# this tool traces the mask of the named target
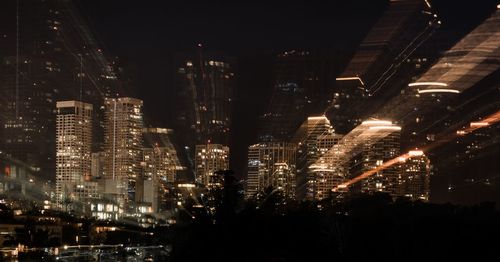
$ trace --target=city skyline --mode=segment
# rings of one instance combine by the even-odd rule
[[[381,6],[379,16],[366,25],[366,32],[350,50],[351,55],[340,54],[341,47],[334,45],[329,49],[322,47],[307,47],[270,52],[275,58],[270,61],[268,90],[245,97],[241,77],[248,73],[240,68],[239,61],[244,61],[242,67],[248,67],[247,61],[228,55],[234,51],[220,51],[201,43],[176,51],[172,61],[175,65],[169,73],[174,76],[171,84],[176,90],[164,97],[171,109],[166,114],[150,113],[139,114],[145,120],[141,125],[152,126],[156,122],[162,122],[162,126],[175,129],[171,137],[179,158],[177,179],[188,181],[207,181],[199,171],[201,166],[208,166],[200,158],[201,147],[211,145],[223,147],[225,164],[214,166],[235,169],[239,179],[247,179],[248,147],[254,144],[271,142],[296,144],[299,152],[311,154],[322,143],[343,148],[327,138],[321,142],[317,136],[298,139],[302,121],[322,114],[338,135],[335,142],[345,135],[350,136],[364,121],[374,117],[392,119],[402,127],[402,137],[390,157],[384,157],[384,162],[404,151],[425,146],[433,141],[440,128],[419,135],[415,130],[421,130],[434,121],[442,121],[446,126],[454,120],[450,117],[444,120],[429,117],[430,111],[415,112],[416,123],[400,118],[409,109],[397,104],[402,99],[411,100],[413,89],[419,88],[417,96],[424,102],[412,101],[414,107],[434,108],[444,113],[461,100],[452,100],[444,82],[435,82],[439,89],[433,88],[434,67],[453,61],[443,55],[464,48],[480,48],[469,44],[478,39],[473,32],[488,30],[487,9],[476,12],[478,22],[471,22],[466,26],[456,23],[443,30],[439,7],[435,8],[424,1],[404,1]],[[19,29],[8,28],[2,43],[6,48],[3,66],[7,96],[16,95],[4,101],[8,113],[4,114],[4,146],[11,156],[28,163],[46,179],[53,179],[55,147],[51,138],[55,130],[55,117],[49,104],[69,98],[90,102],[94,108],[92,116],[92,154],[102,153],[104,158],[110,157],[110,98],[141,92],[123,90],[123,83],[142,91],[137,82],[127,80],[141,74],[138,70],[126,71],[133,62],[123,68],[117,63],[120,59],[101,47],[107,45],[98,40],[100,27],[92,28],[94,21],[86,17],[85,4],[77,2],[59,5],[67,10],[60,12],[43,3],[36,13],[26,5],[10,5],[7,13],[10,19],[22,13]],[[305,183],[316,183],[308,169],[312,163],[306,156],[297,158],[292,174],[301,189],[297,191],[299,198],[304,197]],[[24,29],[48,17],[49,28],[36,35]],[[25,40],[24,34],[32,41],[41,42],[45,49],[33,49],[25,41],[15,42],[15,37]],[[139,159],[142,136],[141,131],[134,131],[136,138],[134,155]],[[437,162],[434,174],[445,180],[446,169]],[[60,79],[71,88],[60,87],[52,89],[46,84]],[[110,163],[107,159],[102,166],[104,177],[109,177]],[[137,177],[140,164],[130,163],[132,170],[129,176]],[[40,90],[32,94],[25,87],[31,81]],[[344,175],[354,173],[352,163],[342,167]],[[434,187],[434,193],[453,187],[452,181],[445,187]],[[49,145],[41,150],[34,147],[39,141]],[[388,112],[390,105],[399,105],[398,111]],[[478,82],[478,78],[463,86],[463,90]],[[238,117],[241,113],[254,115],[253,119]],[[11,46],[18,44],[19,51],[13,55]],[[16,67],[11,66],[22,58],[24,65]],[[29,127],[18,133],[11,131],[24,126]],[[160,106],[145,102],[143,108]],[[459,32],[452,32],[451,28],[467,28]],[[249,102],[263,106],[248,108]],[[355,147],[348,149],[358,153],[363,151]],[[358,8],[345,4],[341,9]],[[441,48],[432,51],[427,50],[428,46]],[[29,100],[23,106],[19,105],[23,99]],[[40,161],[40,157],[48,158],[49,162]],[[470,117],[470,121],[478,120],[477,116]],[[206,170],[208,175],[218,170]],[[303,4],[292,4],[292,9]],[[363,173],[370,169],[358,168]],[[57,55],[63,49],[65,56]],[[402,33],[405,27],[413,28]],[[328,174],[316,174],[323,178]],[[83,25],[76,29],[73,24]],[[488,70],[483,77],[494,71]],[[449,89],[458,93],[460,89]],[[419,82],[430,83],[423,86]],[[35,152],[42,152],[38,157]]]
[[[179,2],[158,1],[6,0],[0,4],[0,214],[0,260],[23,260],[160,261],[250,261],[405,260],[460,257],[464,254],[495,257],[497,243],[490,241],[500,229],[500,3],[490,0],[474,3],[446,0],[303,1]]]

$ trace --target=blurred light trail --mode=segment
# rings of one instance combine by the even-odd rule
[[[342,137],[339,141],[315,162],[309,166],[309,169],[315,172],[330,170],[335,170],[340,166],[362,150],[362,147],[375,143],[394,132],[400,131],[402,127],[394,125],[390,120],[371,119],[364,121],[358,126],[346,135]]]
[[[419,95],[420,94],[429,93],[453,93],[457,94],[461,92],[460,91],[455,89],[427,89],[423,90],[418,90]]]
[[[358,80],[363,86],[365,85],[361,78],[356,76],[357,77],[339,77],[335,79],[338,81],[343,81],[354,80]]]
[[[408,157],[422,155],[427,151],[429,151],[442,144],[448,142],[456,137],[461,134],[469,134],[474,131],[491,125],[495,123],[500,122],[500,111],[497,111],[479,122],[471,122],[471,126],[465,129],[456,131],[456,133],[448,134],[442,136],[442,139],[438,140],[435,142],[420,150],[413,150],[409,152],[394,158],[371,170],[367,171],[360,175],[343,183],[332,189],[332,191],[336,192],[340,189],[344,189],[353,184],[371,176],[378,172],[390,167],[393,165],[406,160]]]
[[[449,85],[448,84],[441,82],[416,82],[408,84],[409,87],[418,86],[441,86],[445,87]]]

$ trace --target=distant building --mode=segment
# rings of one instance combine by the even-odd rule
[[[216,172],[229,169],[229,147],[219,144],[207,144],[205,145],[196,145],[196,157],[195,161],[196,165],[196,182],[204,185],[209,188],[218,187],[222,187],[222,180]]]
[[[291,143],[281,142],[265,142],[249,146],[248,151],[248,169],[246,191],[246,197],[249,198],[268,187],[272,187],[283,192],[284,195],[291,198],[295,198],[296,194],[296,145]]]
[[[195,152],[197,146],[209,144],[218,144],[228,148],[230,130],[232,101],[235,88],[235,78],[236,64],[233,58],[213,52],[204,52],[200,44],[198,50],[192,54],[180,55],[176,58],[177,66],[178,106],[176,116],[176,137],[185,150],[184,155],[189,168],[196,172],[201,163],[196,162],[198,152]]]
[[[78,101],[61,101],[57,103],[56,136],[57,149],[56,160],[56,204],[60,209],[69,204],[74,208],[81,204],[84,211],[90,200],[95,199],[99,197],[98,182],[92,181],[91,170],[92,121],[92,105]]]
[[[358,158],[356,159],[361,168],[359,173],[355,170],[351,169],[351,176],[356,176],[368,171],[373,170],[390,160],[394,159],[400,155],[400,129],[392,132],[381,138],[377,138],[375,142],[368,138],[363,146],[362,151]],[[360,181],[359,184],[361,192],[365,193],[386,192],[396,197],[399,171],[397,165],[394,165],[376,172],[374,175]]]
[[[158,212],[160,204],[165,194],[166,187],[171,187],[176,181],[178,172],[184,169],[181,165],[178,158],[176,150],[170,140],[173,130],[165,128],[145,128],[143,131],[144,142],[142,164],[143,171],[140,180],[136,185],[136,201],[146,203],[150,203],[152,212]]]
[[[335,134],[330,122],[326,116],[313,116],[307,118],[307,119],[296,132],[292,141],[298,145],[297,150],[297,194],[300,199],[305,198],[311,199],[316,198],[317,193],[318,181],[317,177],[320,173],[311,171],[309,167],[318,160],[319,157],[330,149],[341,137],[341,135]]]
[[[440,24],[438,17],[434,12],[429,4],[424,1],[410,0],[406,1],[391,1],[382,15],[360,43],[356,51],[342,73],[336,79],[332,102],[327,114],[335,126],[337,133],[346,134],[361,123],[364,119],[377,113],[377,109],[391,97],[399,95],[409,79],[407,60],[436,30]],[[380,117],[391,117],[381,113]]]
[[[143,161],[145,162],[144,177],[149,178],[155,176],[159,179],[167,183],[174,183],[177,178],[177,172],[184,169],[179,160],[176,149],[171,141],[171,136],[173,133],[173,129],[161,128],[145,128],[143,131],[144,142],[143,155]]]
[[[117,73],[117,64],[107,56],[95,40],[90,30],[72,1],[41,0],[31,1],[3,1],[0,10],[0,21],[2,33],[0,40],[0,107],[4,110],[0,117],[0,147],[4,153],[29,165],[38,177],[55,182],[56,152],[56,111],[56,101],[76,100],[93,104],[93,122],[94,134],[91,148],[96,151],[102,146],[101,130],[103,117],[103,98],[116,93],[121,85]]]
[[[395,196],[402,196],[411,198],[413,200],[421,200],[426,202],[429,201],[431,168],[430,161],[422,151],[417,150],[409,151],[409,152],[407,157],[400,160],[399,169],[399,174],[396,181],[395,192]]]
[[[142,100],[126,97],[121,98],[107,98],[105,101],[105,143],[104,147],[105,159],[104,167],[103,171],[105,180],[105,194],[118,202],[121,208],[126,207],[127,202],[135,200],[136,180],[141,177],[141,167],[143,143],[142,131],[143,127],[142,107],[143,103]]]
[[[309,199],[313,199],[320,200],[329,197],[332,190],[341,183],[345,181],[347,174],[345,166],[341,163],[334,163],[331,169],[321,169],[311,168],[311,165],[308,166],[308,177],[309,177],[307,185],[307,193],[306,197]],[[317,152],[315,158],[316,160],[320,158],[325,154],[331,150],[338,150],[336,146],[343,135],[336,134],[336,133],[328,132],[317,137]]]
[[[292,50],[277,55],[274,65],[273,72],[273,89],[270,103],[264,114],[260,116],[258,128],[258,142],[273,141],[289,141],[293,136],[295,132],[308,116],[320,114],[326,109],[331,102],[331,87],[334,80],[335,69],[333,55],[326,53]]]

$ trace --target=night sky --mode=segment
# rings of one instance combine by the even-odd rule
[[[293,49],[312,49],[333,50],[339,54],[339,59],[344,59],[354,52],[358,44],[383,12],[389,1],[378,0],[362,1],[358,0],[342,1],[253,1],[167,1],[132,1],[126,0],[86,1],[80,0],[77,5],[99,41],[111,55],[119,57],[127,78],[131,79],[130,95],[144,100],[146,124],[163,127],[171,127],[175,108],[173,80],[176,71],[172,64],[174,53],[193,51],[198,43],[202,43],[207,51],[221,51],[238,59],[237,81],[233,114],[231,156],[231,168],[238,173],[244,172],[247,146],[255,141],[257,118],[266,108],[272,91],[272,61],[277,53]],[[495,1],[479,1],[471,2],[439,0],[433,3],[443,22],[443,30],[461,30],[465,32],[488,14]]]

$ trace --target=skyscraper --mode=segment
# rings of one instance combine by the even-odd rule
[[[235,87],[235,63],[233,59],[220,54],[204,52],[200,44],[196,54],[188,55],[177,58],[178,62],[177,80],[179,91],[179,102],[180,106],[177,115],[177,123],[176,128],[179,140],[186,150],[186,154],[192,170],[196,172],[195,176],[199,177],[198,171],[203,170],[207,170],[207,172],[214,172],[218,170],[201,169],[198,167],[205,164],[197,162],[199,150],[195,149],[199,146],[200,150],[208,144],[218,144],[219,149],[224,151],[228,150],[231,118],[231,109],[233,94]],[[228,160],[220,159],[223,162]],[[226,164],[224,168],[229,168]],[[208,176],[208,173],[202,176]]]
[[[219,144],[207,144],[205,145],[196,145],[196,156],[195,160],[196,166],[195,173],[196,171],[196,182],[200,183],[204,185],[209,188],[218,187],[222,187],[222,179],[216,173],[217,171],[226,170],[229,168],[229,147]]]
[[[372,170],[390,160],[395,158],[400,155],[400,128],[394,128],[394,131],[390,133],[386,136],[376,141],[366,141],[361,152],[360,157],[361,173],[356,173],[350,174],[356,176],[367,171]],[[394,196],[396,196],[397,187],[398,183],[397,179],[399,174],[397,166],[391,166],[391,167],[384,169],[365,179],[360,181],[361,192],[366,193],[383,192],[387,192]],[[391,127],[382,127],[386,129]]]
[[[258,141],[286,141],[292,138],[296,130],[307,117],[311,115],[317,115],[323,113],[331,101],[331,85],[334,80],[334,69],[333,60],[330,54],[316,52],[292,50],[279,54],[276,58],[273,75],[273,92],[268,108],[260,118],[260,122],[258,128]]]
[[[109,195],[123,207],[126,206],[127,201],[135,201],[135,189],[137,179],[141,177],[141,167],[143,142],[142,131],[143,131],[142,100],[128,97],[120,98],[107,98],[105,101],[105,142],[104,146],[105,160],[103,171],[106,180],[105,193]]]
[[[176,149],[170,140],[173,130],[165,128],[143,128],[144,143],[142,164],[143,172],[138,184],[136,186],[136,200],[145,203],[151,203],[152,212],[156,212],[160,211],[167,188],[172,186],[177,180],[178,172],[184,169],[181,165],[178,158]]]
[[[429,201],[430,191],[430,184],[431,166],[430,161],[422,151],[418,150],[413,150],[408,152],[408,157],[400,159],[399,172],[395,187],[395,196],[401,196],[408,197],[413,200]]]
[[[61,208],[68,204],[72,204],[73,208],[80,206],[85,210],[88,201],[92,199],[98,198],[98,182],[92,181],[91,172],[91,157],[92,135],[92,105],[78,101],[59,101],[57,105],[56,136],[57,145],[56,164],[56,202],[58,207]]]
[[[170,184],[176,183],[177,173],[185,168],[181,165],[175,148],[171,141],[171,135],[175,132],[171,129],[163,128],[145,128],[143,131],[144,142],[143,155],[143,161],[145,162],[144,177],[151,178],[155,176],[165,182]]]
[[[438,16],[434,13],[428,1],[408,0],[410,1],[391,1],[383,15],[377,21],[362,41],[345,69],[336,79],[333,100],[327,114],[335,126],[338,133],[345,134],[360,124],[366,118],[373,115],[380,106],[389,98],[399,95],[406,81],[410,76],[404,67],[408,65],[407,61],[419,46],[423,43],[433,34],[440,24]],[[384,114],[379,117],[389,117]]]
[[[317,190],[317,180],[316,176],[320,173],[312,172],[309,168],[320,156],[333,146],[336,141],[342,136],[334,134],[334,130],[326,116],[313,116],[307,118],[307,119],[296,132],[292,141],[298,145],[297,152],[297,193],[299,198],[303,198],[306,197],[310,199],[316,198]]]
[[[56,126],[56,101],[77,100],[93,104],[93,122],[95,132],[92,143],[93,150],[97,150],[102,144],[101,131],[103,116],[102,112],[103,98],[115,94],[120,86],[115,63],[104,53],[71,1],[43,0],[23,1],[7,0],[2,2],[0,13],[0,35],[0,107],[6,109],[0,117],[0,146],[5,153],[29,165],[41,178],[55,180],[56,144],[55,140]]]
[[[310,168],[315,163],[311,162],[308,166],[308,176],[309,178],[306,185],[306,197],[309,199],[315,199],[320,200],[329,197],[332,189],[344,181],[347,174],[346,171],[345,166],[341,163],[334,164],[331,169],[322,169]],[[333,132],[327,132],[317,137],[316,146],[317,144],[316,155],[311,159],[317,160],[335,146],[337,145],[342,136]]]
[[[296,194],[296,144],[281,142],[262,142],[262,143],[251,145],[248,149],[248,169],[246,191],[246,198],[251,197],[260,191],[272,186],[275,189],[281,191],[286,197],[295,198]]]

